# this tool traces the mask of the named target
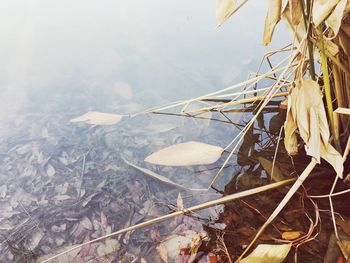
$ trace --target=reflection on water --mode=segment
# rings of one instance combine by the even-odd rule
[[[124,113],[135,112],[151,106],[203,94],[245,78],[248,72],[255,70],[263,51],[260,42],[264,3],[251,3],[221,29],[215,29],[214,6],[210,1],[98,1],[41,1],[7,0],[1,2],[0,15],[0,143],[0,246],[2,262],[34,262],[38,256],[56,253],[60,250],[169,212],[168,205],[175,204],[179,190],[163,184],[129,167],[121,158],[127,158],[142,166],[145,156],[155,150],[176,143],[194,140],[225,146],[242,127],[222,124],[223,116],[215,116],[222,122],[164,116],[142,116],[132,119],[125,118],[118,126],[104,127],[93,127],[68,123],[70,118],[90,110]],[[161,262],[154,248],[163,237],[188,231],[201,232],[202,224],[186,217],[171,221],[169,225],[160,225],[149,228],[136,235],[129,234],[92,244],[62,257],[61,262],[109,261],[131,262],[134,256],[149,258],[154,262]],[[214,165],[176,169],[167,167],[147,166],[183,185],[190,184],[194,188],[206,187],[222,163],[222,159]],[[215,191],[199,194],[182,192],[187,207],[219,196]],[[217,186],[222,189],[239,167],[233,162],[225,171]],[[119,251],[109,256],[103,256],[110,251]]]

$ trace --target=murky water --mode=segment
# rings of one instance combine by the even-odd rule
[[[173,168],[148,165],[142,161],[146,156],[156,150],[175,143],[195,140],[225,146],[240,129],[226,123],[162,115],[140,116],[132,119],[124,118],[117,126],[103,127],[69,123],[71,118],[91,110],[123,114],[137,112],[149,107],[201,95],[242,80],[258,66],[262,55],[267,49],[261,47],[261,33],[266,3],[256,2],[249,4],[221,28],[215,30],[214,3],[207,1],[98,1],[23,1],[11,0],[0,3],[0,183],[0,238],[1,262],[32,262],[44,255],[54,254],[67,248],[171,211],[180,191],[186,207],[222,196],[215,190],[195,194],[167,185],[144,174],[125,163],[124,159],[165,176],[181,185],[205,189],[224,160],[213,165],[184,168]],[[202,222],[186,216],[131,234],[127,234],[91,244],[60,258],[58,262],[140,262],[142,257],[150,262],[161,262],[159,242],[174,235],[188,237],[203,230]],[[221,191],[246,162],[234,161],[225,171],[216,186]],[[198,217],[209,218],[220,213],[214,210],[202,212]]]

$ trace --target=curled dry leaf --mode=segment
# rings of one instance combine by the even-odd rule
[[[244,258],[239,262],[242,263],[254,263],[258,262],[263,263],[278,263],[283,262],[284,259],[288,254],[291,248],[291,244],[275,245],[261,244],[256,247],[256,248],[250,255]]]
[[[297,231],[290,231],[286,232],[283,232],[282,234],[282,238],[286,240],[294,240],[300,237],[301,235],[301,233]]]
[[[195,165],[210,164],[215,163],[220,157],[224,150],[220,147],[194,141],[183,143],[173,145],[160,150],[148,156],[145,161],[150,163],[159,165],[176,166],[184,166]]]
[[[336,5],[338,4],[339,0],[314,0],[312,11],[312,20],[316,27],[320,25],[330,14]]]
[[[267,15],[265,19],[265,23],[263,39],[263,43],[264,45],[268,45],[271,41],[274,30],[281,17],[282,4],[282,0],[269,0],[269,4],[268,11]]]
[[[94,111],[90,111],[78,117],[71,119],[70,122],[81,122],[94,125],[112,125],[116,124],[122,119],[121,115],[106,113],[98,112]]]
[[[234,0],[216,0],[216,17],[218,22],[218,26],[222,25],[233,13],[234,9],[236,5],[236,1]]]
[[[305,144],[306,153],[316,159],[317,162],[320,163],[320,158],[322,158],[332,165],[338,176],[342,177],[343,167],[342,157],[329,142],[330,135],[328,123],[324,106],[322,99],[322,94],[319,86],[314,80],[301,80],[291,92],[288,99],[288,107],[287,116],[284,127],[285,129],[285,146],[289,154],[297,154],[297,143],[296,130],[298,129],[301,137]]]
[[[329,27],[333,30],[335,37],[338,33],[340,28],[344,13],[346,5],[348,1],[349,0],[340,0],[340,1],[336,6],[334,10],[331,14],[327,19],[326,22]]]

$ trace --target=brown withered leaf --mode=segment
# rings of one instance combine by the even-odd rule
[[[216,17],[218,22],[218,26],[222,25],[232,14],[234,10],[236,5],[236,1],[234,0],[216,0]]]
[[[302,15],[302,9],[301,0],[290,0],[289,3],[290,3],[290,7],[292,22],[293,25],[299,25],[300,21],[301,23]]]
[[[342,241],[337,241],[337,243],[344,257],[347,259],[350,257],[350,241],[344,240]]]
[[[338,4],[339,0],[314,0],[312,11],[312,18],[313,22],[317,28],[327,17],[328,17],[336,5]]]
[[[269,4],[268,11],[267,15],[265,19],[265,23],[263,39],[263,43],[264,45],[268,45],[271,41],[274,30],[281,17],[282,4],[282,0],[269,0]]]
[[[350,238],[350,224],[348,222],[341,220],[343,219],[337,218],[336,219],[336,224],[340,226],[344,233],[346,233]]]

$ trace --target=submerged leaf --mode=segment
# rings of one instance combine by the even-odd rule
[[[282,4],[282,0],[269,0],[269,4],[268,11],[267,15],[265,19],[265,23],[263,39],[263,43],[264,45],[268,45],[271,41],[274,30],[281,17]]]
[[[314,23],[316,27],[320,25],[329,15],[332,11],[334,7],[338,4],[339,0],[314,0],[312,11],[312,18]]]
[[[148,156],[145,161],[150,163],[159,165],[176,166],[181,166],[198,165],[215,163],[219,159],[223,152],[223,148],[199,142],[193,141],[182,143],[173,145],[160,150]]]
[[[218,26],[222,25],[232,14],[236,5],[236,1],[234,0],[216,0],[216,15],[218,23]]]
[[[177,198],[177,209],[179,210],[183,210],[184,208],[183,200],[180,191]]]
[[[122,119],[121,115],[106,113],[91,111],[88,112],[78,117],[71,119],[70,122],[81,122],[89,124],[98,125],[111,125],[116,124]]]
[[[279,167],[275,164],[273,166],[273,162],[263,157],[257,157],[258,160],[264,169],[268,174],[274,181],[281,181],[285,179]]]
[[[288,254],[291,248],[291,244],[276,245],[260,244],[255,249],[251,254],[240,261],[240,263],[257,263],[255,262],[264,263],[278,263],[283,262],[284,259]]]

